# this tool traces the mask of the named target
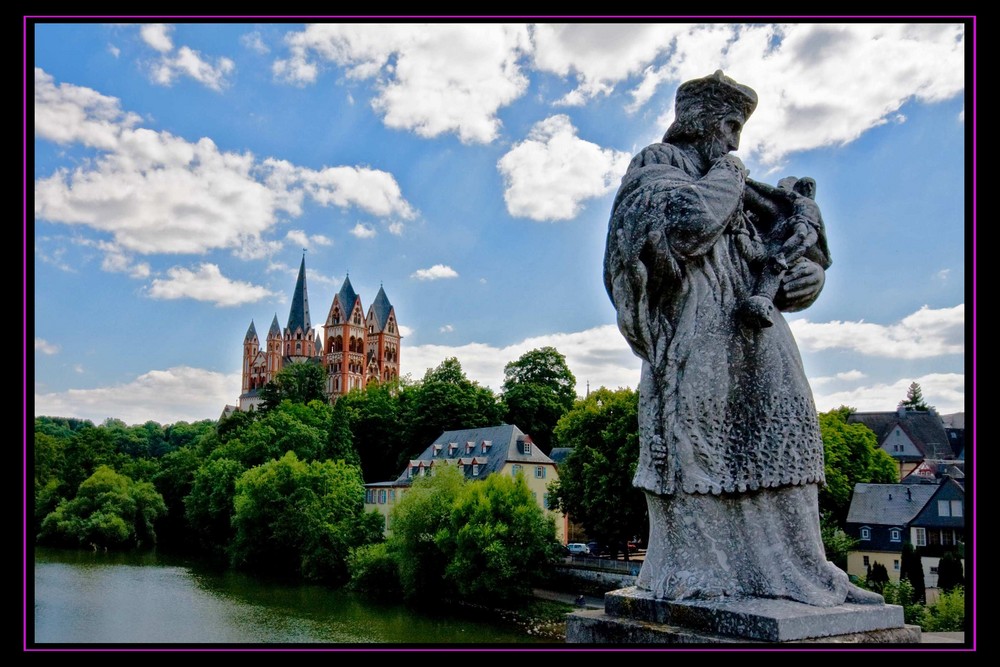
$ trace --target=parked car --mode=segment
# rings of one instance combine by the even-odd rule
[[[590,549],[586,544],[582,543],[569,543],[566,548],[568,552],[572,555],[577,556],[587,556],[591,555]]]
[[[591,555],[599,557],[607,552],[607,549],[595,541],[587,542],[587,546],[589,550]]]

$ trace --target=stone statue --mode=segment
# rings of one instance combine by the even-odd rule
[[[814,402],[793,336],[779,311],[798,311],[812,304],[821,291],[830,262],[813,183],[787,181],[779,189],[749,180],[742,161],[730,153],[739,147],[741,129],[757,105],[757,93],[720,72],[681,84],[676,95],[676,117],[661,143],[650,145],[633,158],[615,199],[608,233],[604,268],[605,284],[617,311],[619,328],[642,362],[639,417],[641,452],[634,484],[646,493],[650,523],[648,549],[636,586],[662,600],[779,598],[827,608],[847,602],[882,604],[882,597],[851,585],[845,573],[826,560],[820,534],[817,490],[824,481],[823,449]],[[774,310],[753,307],[753,298],[773,300]]]

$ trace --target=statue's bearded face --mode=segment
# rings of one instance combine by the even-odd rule
[[[745,119],[741,113],[733,112],[724,115],[706,136],[705,156],[710,162],[714,162],[724,155],[732,151],[738,150],[740,143],[740,138]]]

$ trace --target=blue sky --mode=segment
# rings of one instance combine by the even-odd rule
[[[283,327],[304,247],[312,320],[319,327],[347,273],[366,310],[382,284],[403,327],[402,372],[417,379],[448,356],[457,356],[469,377],[499,391],[504,365],[532,348],[551,344],[566,355],[579,389],[638,385],[639,364],[618,332],[600,272],[611,202],[631,155],[660,138],[669,123],[677,84],[721,70],[757,91],[761,102],[745,129],[739,155],[758,181],[808,175],[816,178],[833,260],[823,294],[811,309],[789,316],[820,411],[847,404],[860,410],[892,410],[914,380],[941,413],[964,411],[966,396],[966,301],[971,272],[966,105],[967,31],[960,21],[936,23],[610,24],[80,23],[36,23],[27,81],[34,98],[32,261],[35,414],[167,423],[216,417],[240,392],[241,341],[252,319],[263,334],[276,313]]]

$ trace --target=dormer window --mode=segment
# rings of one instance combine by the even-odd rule
[[[490,448],[493,442],[486,440],[485,439],[482,443],[482,453],[487,453]]]
[[[897,542],[901,541],[901,530],[898,528],[892,528],[890,531],[890,541]]]
[[[457,449],[458,444],[453,442],[448,444],[449,450],[449,456],[453,455]]]
[[[473,462],[472,467],[472,475],[474,476],[478,476],[479,472],[479,464]]]
[[[527,455],[531,455],[531,443],[527,441],[523,441],[523,453]]]
[[[860,530],[860,539],[866,541],[871,539],[871,529],[868,527],[862,527]]]
[[[474,448],[474,442],[470,441],[467,441],[466,446],[466,452],[467,454],[472,453],[472,452]]]

